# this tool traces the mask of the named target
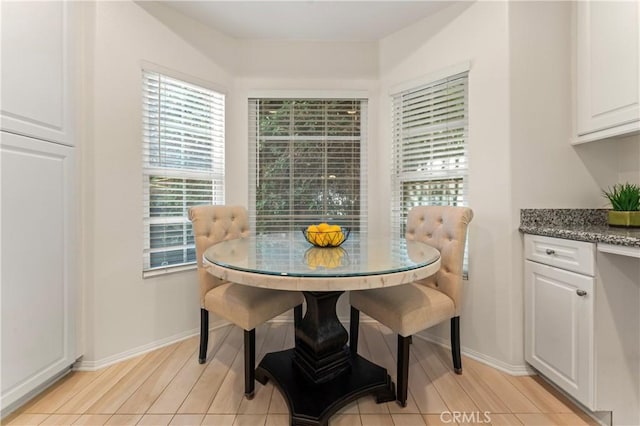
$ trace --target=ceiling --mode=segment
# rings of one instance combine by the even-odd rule
[[[451,1],[333,1],[312,0],[291,1],[162,1],[163,4],[183,14],[199,21],[229,36],[239,39],[299,40],[316,41],[376,41],[452,4]]]

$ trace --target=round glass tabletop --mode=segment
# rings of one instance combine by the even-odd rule
[[[327,290],[372,288],[400,284],[429,276],[439,269],[440,252],[427,244],[400,238],[381,237],[353,232],[340,247],[331,248],[314,246],[307,242],[300,231],[274,234],[263,234],[240,239],[223,241],[208,248],[204,254],[204,264],[213,275],[237,283],[271,288],[292,289],[292,282],[297,289]]]

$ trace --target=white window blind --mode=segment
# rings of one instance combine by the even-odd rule
[[[366,133],[367,101],[360,99],[260,99],[249,99],[250,218],[252,227],[257,233],[278,232],[302,228],[311,223],[326,221],[350,227],[354,230],[366,229]]]
[[[467,136],[468,130],[468,71],[392,95],[392,130],[393,134],[392,173],[392,229],[396,234],[404,235],[407,214],[412,207],[420,205],[467,205],[468,167]]]
[[[188,208],[195,205],[224,203],[224,126],[225,96],[206,88],[154,72],[143,70],[143,145],[144,233],[143,270],[147,272],[167,270],[195,263],[195,248],[191,225],[188,219]]]

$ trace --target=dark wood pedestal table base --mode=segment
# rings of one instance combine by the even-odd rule
[[[266,354],[256,370],[256,379],[264,385],[270,379],[279,388],[288,404],[291,414],[291,425],[326,425],[330,416],[349,403],[363,396],[374,394],[378,403],[395,400],[395,386],[386,370],[358,355],[351,356],[347,346],[348,334],[338,319],[336,313],[336,303],[343,290],[332,292],[304,292],[307,305],[307,311],[301,324],[295,331],[295,348],[273,353]]]
[[[306,298],[307,309],[302,321],[295,326],[295,348],[266,354],[255,371],[257,380],[265,385],[270,379],[284,396],[291,413],[291,425],[327,425],[331,415],[354,400],[367,395],[374,395],[378,403],[395,400],[395,387],[386,369],[350,351],[347,345],[348,333],[338,320],[336,306],[339,297],[346,291],[398,285],[429,277],[440,268],[440,256],[436,249],[418,242],[376,238],[355,234],[338,249],[310,249],[300,232],[259,236],[221,242],[209,248],[204,254],[204,263],[211,274],[225,280],[244,285],[282,290],[301,290]],[[325,250],[319,255],[309,256],[309,250]],[[328,258],[327,266],[318,265],[318,259]],[[315,259],[309,264],[307,258]],[[332,250],[341,250],[333,255]]]

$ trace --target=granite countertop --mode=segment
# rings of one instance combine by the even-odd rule
[[[633,247],[640,247],[640,228],[628,228],[612,227],[607,225],[607,209],[522,209],[519,229],[524,233],[589,242],[610,244]]]

